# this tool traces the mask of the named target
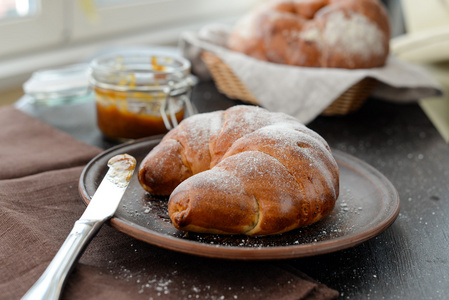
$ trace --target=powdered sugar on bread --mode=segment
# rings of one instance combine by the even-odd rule
[[[329,15],[323,33],[323,42],[327,43],[330,47],[334,47],[340,51],[348,53],[348,55],[352,55],[356,54],[360,56],[364,59],[368,59],[373,55],[384,55],[386,50],[385,49],[380,41],[384,41],[385,35],[373,22],[363,15],[358,13],[352,12],[347,15],[340,11],[336,11]]]

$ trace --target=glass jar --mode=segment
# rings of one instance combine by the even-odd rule
[[[83,102],[92,100],[93,98],[88,82],[87,73],[89,65],[84,63],[78,64],[64,66],[59,68],[53,69],[40,70],[33,73],[31,77],[23,84],[23,89],[25,93],[29,98],[30,103],[40,106],[56,106]]]
[[[98,126],[105,136],[114,140],[122,140],[135,139],[165,133],[177,125],[185,116],[194,114],[195,110],[191,103],[190,98],[192,88],[196,82],[196,78],[190,74],[190,62],[184,58],[166,55],[154,54],[146,52],[127,52],[129,53],[107,55],[94,59],[91,63],[89,73],[89,81],[95,95]]]
[[[16,108],[62,131],[67,133],[80,140],[87,143],[94,143],[99,134],[96,122],[96,118],[94,96],[89,86],[88,79],[88,75],[89,63],[81,63],[57,67],[59,68],[41,70],[34,72],[30,78],[23,85],[24,95],[17,101],[13,104]]]

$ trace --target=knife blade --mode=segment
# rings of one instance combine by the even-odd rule
[[[26,300],[31,299],[59,299],[62,289],[67,278],[77,261],[84,251],[88,244],[107,220],[113,216],[128,186],[135,168],[136,162],[135,158],[127,154],[121,154],[113,157],[108,161],[108,171],[100,184],[82,216],[75,223],[73,228],[54,258],[41,276],[22,298]]]

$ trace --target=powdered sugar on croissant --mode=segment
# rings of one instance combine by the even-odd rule
[[[339,193],[339,175],[337,165],[325,140],[290,116],[280,113],[272,113],[262,108],[251,106],[236,106],[227,110],[196,115],[184,120],[181,124],[166,135],[158,146],[151,151],[140,165],[139,179],[144,189],[153,194],[170,195],[169,204],[169,215],[175,227],[187,231],[228,234],[267,235],[281,233],[316,222],[329,214],[332,210]]]

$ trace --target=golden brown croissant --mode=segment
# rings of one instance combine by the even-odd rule
[[[165,136],[159,145],[152,150],[141,163],[139,170],[139,181],[146,191],[152,194],[169,195],[169,215],[176,228],[187,231],[228,234],[264,235],[277,234],[308,225],[321,219],[331,212],[339,193],[339,174],[338,167],[325,140],[292,117],[282,113],[272,113],[256,106],[236,106],[224,111],[200,114],[187,118]]]

